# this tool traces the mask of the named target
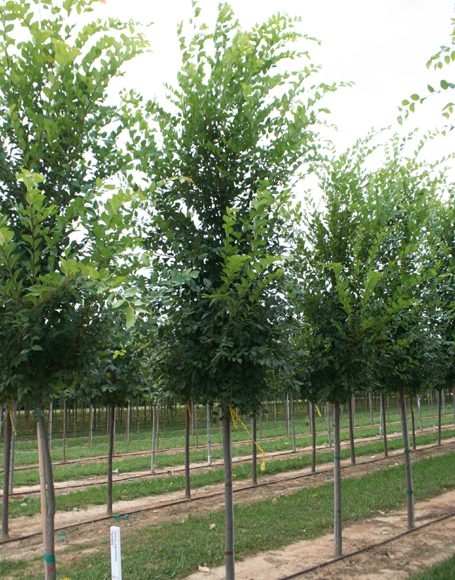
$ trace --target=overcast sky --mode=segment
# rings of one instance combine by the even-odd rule
[[[302,31],[320,39],[323,45],[313,51],[315,62],[323,66],[325,79],[354,81],[355,87],[337,92],[330,101],[333,122],[340,128],[335,140],[340,149],[350,145],[356,138],[364,135],[372,126],[381,127],[396,122],[398,104],[412,93],[423,91],[429,81],[435,78],[426,67],[427,60],[442,44],[449,44],[451,27],[450,20],[454,13],[454,0],[231,0],[230,2],[242,24],[248,27],[278,11],[302,17]],[[132,18],[141,22],[154,22],[148,31],[153,53],[138,59],[129,65],[126,83],[148,96],[163,95],[163,82],[174,82],[179,63],[176,28],[179,21],[188,19],[192,13],[191,0],[106,0],[96,8],[99,15]],[[411,120],[422,128],[433,127],[441,122],[440,106],[433,103],[419,108]],[[216,0],[198,0],[208,22],[213,21],[218,3]],[[444,75],[450,77],[449,70]]]

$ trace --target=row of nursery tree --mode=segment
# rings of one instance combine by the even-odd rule
[[[445,161],[430,166],[420,159],[426,144],[435,135],[386,138],[386,132],[368,136],[344,155],[335,155],[320,133],[326,131],[324,97],[344,84],[326,81],[307,50],[315,41],[301,32],[299,21],[280,14],[245,32],[227,4],[220,4],[215,27],[206,27],[196,4],[192,19],[178,30],[183,65],[164,103],[145,100],[134,90],[108,96],[110,82],[122,73],[127,62],[150,49],[143,30],[133,22],[91,20],[85,15],[94,10],[95,0],[10,0],[0,7],[0,138],[0,394],[8,409],[5,422],[5,462],[7,466],[13,403],[33,407],[37,427],[45,519],[44,560],[46,578],[56,579],[54,540],[55,499],[48,437],[44,417],[49,401],[67,392],[92,403],[109,405],[112,426],[116,409],[139,394],[157,400],[170,395],[186,408],[189,423],[191,402],[217,406],[223,429],[226,497],[226,578],[234,578],[231,442],[231,425],[238,412],[255,414],[277,384],[297,398],[333,404],[336,554],[341,554],[340,438],[339,431],[340,405],[365,392],[396,393],[401,401],[407,472],[409,527],[414,526],[412,480],[406,421],[406,397],[426,389],[454,388],[454,264],[455,200],[446,178]],[[321,196],[317,204],[295,202],[304,174],[317,176]]]

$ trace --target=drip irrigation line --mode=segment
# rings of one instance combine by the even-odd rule
[[[83,526],[114,519],[119,519],[141,513],[152,511],[183,504],[188,504],[224,496],[224,490],[205,495],[197,496],[197,489],[194,496],[189,499],[184,498],[156,505],[124,512],[118,512],[113,515],[105,515],[72,524],[69,524],[55,529],[55,533],[77,528]],[[284,477],[277,479],[239,487],[233,488],[233,493],[238,493],[252,490],[256,490],[261,487],[267,487],[278,484],[321,475],[328,473],[333,473],[333,467],[330,468],[298,475]],[[357,469],[362,466],[369,465],[383,461],[390,462],[399,456],[399,452],[386,458],[382,457],[364,461],[355,465],[351,464],[342,465],[340,469]],[[42,531],[40,531],[16,537],[0,540],[0,546],[30,539],[36,537],[42,536]],[[423,455],[435,448],[442,448],[436,444],[431,446],[420,449],[417,452]]]
[[[170,475],[178,474],[184,471],[184,466],[179,466],[175,468],[170,467],[152,472],[130,475],[126,475],[114,479],[114,484],[132,480],[160,477]],[[311,447],[305,447],[295,451],[291,450],[287,450],[265,453],[268,460],[289,455],[304,456],[311,452]],[[60,492],[72,489],[78,489],[105,485],[105,481],[90,481],[80,484],[72,484],[64,486],[55,485],[55,491]],[[219,467],[223,465],[223,460],[214,460],[210,466],[206,463],[193,465],[191,471],[214,468]],[[26,496],[32,496],[40,494],[40,489],[31,491],[15,492],[9,494],[10,498]],[[377,440],[382,436],[375,436],[374,438],[356,439],[355,441],[356,445],[361,447]],[[235,464],[245,463],[251,461],[251,456],[241,457],[232,458]],[[392,434],[387,438],[390,440],[399,438],[400,434],[399,432]],[[454,428],[455,424],[443,427],[443,431],[447,431]],[[329,450],[332,448],[318,446],[317,451]],[[344,441],[341,446],[345,448],[349,445],[349,441]],[[3,493],[0,489],[0,499]]]
[[[391,537],[369,545],[332,559],[312,566],[292,574],[278,578],[280,580],[291,580],[302,576],[309,573],[314,572],[350,558],[386,545],[409,535],[420,531],[428,527],[445,521],[455,516],[455,511],[448,514],[446,514],[409,530],[402,532]]]

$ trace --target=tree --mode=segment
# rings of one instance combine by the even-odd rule
[[[82,27],[77,26],[79,14],[92,11],[94,0],[34,0],[28,3],[9,1],[0,7],[0,44],[0,134],[2,145],[0,157],[0,277],[2,298],[0,314],[0,335],[3,347],[9,350],[1,365],[1,400],[30,400],[36,408],[39,441],[47,492],[46,498],[45,561],[46,578],[56,578],[53,541],[54,500],[51,464],[42,408],[57,384],[68,380],[84,361],[84,349],[94,337],[93,305],[102,306],[106,301],[105,291],[118,285],[122,268],[112,268],[114,257],[121,254],[132,238],[118,230],[125,225],[120,208],[132,199],[124,193],[101,195],[101,182],[125,167],[126,159],[115,145],[122,128],[115,107],[104,104],[109,81],[121,72],[122,65],[148,47],[143,35],[135,32],[133,24],[114,20],[93,22]]]
[[[319,102],[325,92],[334,90],[335,85],[309,85],[309,79],[318,69],[309,61],[301,63],[309,55],[294,48],[294,43],[304,39],[293,19],[280,14],[248,31],[243,30],[227,4],[221,3],[213,32],[200,20],[200,8],[195,4],[192,36],[187,38],[181,25],[179,33],[183,64],[178,77],[178,87],[171,90],[168,108],[149,103],[136,113],[136,125],[132,127],[131,156],[142,155],[138,166],[150,183],[162,183],[150,191],[156,212],[149,226],[149,242],[161,246],[160,262],[195,272],[195,277],[181,288],[171,309],[162,313],[160,360],[168,372],[162,373],[177,399],[186,404],[191,400],[221,403],[224,429],[226,501],[227,516],[232,513],[229,440],[231,420],[236,408],[255,412],[267,387],[263,376],[275,359],[274,323],[279,310],[280,259],[288,210],[285,192],[289,190],[302,163],[316,157],[319,145],[314,132],[320,116]],[[227,578],[233,578],[234,566],[232,521],[226,517]],[[124,106],[129,119],[141,100],[131,94]],[[150,156],[159,159],[153,164],[148,163]],[[160,139],[153,138],[158,127]]]

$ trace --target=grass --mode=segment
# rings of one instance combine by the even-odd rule
[[[417,574],[412,576],[412,580],[455,580],[455,553],[453,556],[435,565],[430,568],[428,568]]]
[[[223,560],[223,532],[224,520],[223,511],[204,516],[188,516],[182,523],[169,523],[124,534],[123,541],[123,572],[125,580],[132,578],[136,580],[162,580],[172,578],[182,578],[202,565],[211,567],[221,564]],[[306,488],[290,495],[270,500],[262,500],[249,505],[240,505],[235,508],[236,536],[236,558],[241,559],[263,550],[277,549],[297,540],[314,538],[330,531],[332,524],[333,489],[331,484],[325,484],[315,488]],[[404,469],[400,466],[370,474],[358,479],[348,479],[343,482],[343,512],[345,523],[373,516],[381,511],[399,508],[404,505]],[[455,454],[420,460],[414,464],[416,499],[422,500],[455,487]],[[66,564],[60,567],[59,574],[75,580],[102,579],[110,577],[110,566],[108,554],[108,544],[104,540],[96,554],[81,557],[70,565]]]
[[[88,437],[69,438],[66,455],[68,460],[88,458],[107,454],[107,436],[99,435],[92,446],[88,446]],[[144,438],[144,433],[136,434],[132,433],[130,437],[130,443],[126,444],[121,433],[117,433],[116,450],[117,454],[139,451],[147,452],[150,448],[150,437]],[[22,441],[18,440],[16,446],[16,465],[36,464],[37,460],[36,443],[32,441]],[[160,449],[165,450],[183,446],[183,432],[166,426],[160,438]],[[282,420],[270,422],[262,421],[262,438],[278,436],[283,436],[286,431],[286,423]],[[370,422],[369,413],[359,411],[356,415],[356,427],[366,427],[368,433],[377,434],[377,427],[368,429]],[[63,459],[61,440],[54,437],[52,445],[52,457],[55,462]],[[301,415],[296,418],[297,429],[299,438],[306,436],[306,440],[309,441],[308,433],[303,434],[301,428],[307,421],[307,417]],[[422,410],[423,421],[427,425],[436,423],[428,416],[435,413],[434,409],[429,409],[425,406]],[[240,429],[233,433],[233,441],[245,440],[246,434]],[[317,417],[317,429],[322,432],[326,429],[325,417]],[[212,434],[212,443],[221,443],[219,430],[214,427]],[[199,435],[199,444],[202,446],[206,444],[206,430],[202,428]],[[390,422],[399,421],[399,416],[394,408],[391,408],[389,418]],[[452,422],[451,408],[447,404],[446,415],[443,420],[445,423]],[[327,434],[320,437],[320,441],[327,441]],[[348,426],[346,417],[342,423],[342,427]],[[195,436],[191,441],[195,445]],[[419,422],[416,415],[416,421],[417,427]],[[400,426],[393,426],[396,430]]]
[[[129,500],[184,490],[184,475],[171,475],[163,477],[158,477],[148,480],[132,480],[116,483],[113,487],[113,501]],[[57,510],[63,510],[68,511],[81,509],[91,505],[103,505],[106,501],[106,485],[101,485],[82,490],[74,491],[56,496]],[[268,461],[266,472],[262,475],[271,475],[301,469],[310,465],[311,460],[310,456],[303,456],[286,459]],[[40,502],[38,497],[28,499],[12,500],[10,504],[10,517],[32,516],[40,511]],[[223,468],[214,468],[202,473],[193,473],[191,480],[192,489],[223,482]],[[376,454],[382,452],[382,442],[373,442],[357,448],[357,456]],[[233,473],[235,480],[240,481],[245,480],[251,477],[251,464],[234,466]],[[333,452],[318,452],[317,463],[327,463],[333,460]],[[424,434],[417,438],[418,444],[423,445],[434,440],[434,434]],[[390,441],[389,450],[399,449],[402,444],[401,437]],[[344,449],[341,456],[344,460],[350,456],[349,449]],[[447,431],[442,434],[447,438],[454,435],[455,431]]]

